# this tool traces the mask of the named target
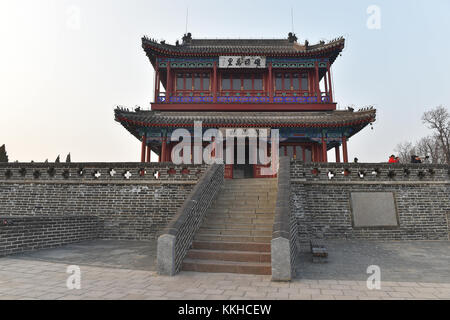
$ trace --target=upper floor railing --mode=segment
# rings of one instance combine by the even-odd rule
[[[172,96],[166,96],[165,93],[161,93],[157,98],[156,104],[199,103],[217,103],[221,104],[234,103],[246,103],[259,104],[257,103],[266,104],[272,103],[279,104],[318,104],[316,103],[329,104],[331,103],[329,94],[325,92],[321,92],[321,97],[310,93],[304,93],[301,95],[282,93],[271,98],[270,96],[259,93],[247,93],[221,92],[221,95],[215,97],[207,93],[202,92],[200,93],[195,93]]]

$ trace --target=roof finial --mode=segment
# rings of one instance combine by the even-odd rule
[[[298,38],[296,36],[293,32],[289,32],[288,37],[289,42],[292,43],[296,42]]]
[[[186,33],[182,38],[183,44],[190,44],[192,39],[192,37],[191,33]]]

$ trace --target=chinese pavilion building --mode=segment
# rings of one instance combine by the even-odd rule
[[[193,39],[189,33],[174,45],[155,41],[146,37],[142,38],[142,45],[155,71],[154,101],[150,111],[138,110],[131,112],[122,108],[115,109],[115,119],[142,142],[141,153],[141,162],[150,162],[151,150],[158,155],[161,162],[171,162],[171,150],[177,142],[171,142],[171,133],[179,127],[193,132],[194,121],[202,121],[203,131],[209,128],[224,129],[278,129],[280,154],[308,162],[327,162],[327,151],[335,148],[336,162],[348,162],[347,142],[350,138],[375,120],[376,110],[368,109],[356,112],[352,110],[337,110],[333,94],[331,67],[344,48],[345,41],[342,37],[326,43],[322,41],[318,44],[298,43],[295,35],[290,32],[287,39]],[[227,164],[225,172],[226,178],[249,177],[259,177],[261,164],[249,165]]]

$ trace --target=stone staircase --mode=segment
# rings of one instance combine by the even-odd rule
[[[195,236],[192,246],[183,262],[182,270],[189,271],[234,273],[271,275],[271,243],[276,199],[277,195],[277,179],[236,179],[234,180],[226,180],[216,200],[208,211],[205,220]]]

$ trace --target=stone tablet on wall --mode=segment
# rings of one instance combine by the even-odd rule
[[[353,222],[353,227],[393,227],[398,226],[398,222],[396,206],[393,193],[391,192],[351,192],[351,203]]]

